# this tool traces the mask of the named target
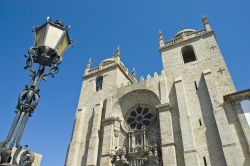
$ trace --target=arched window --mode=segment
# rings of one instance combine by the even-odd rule
[[[196,61],[196,57],[192,46],[188,45],[189,46],[184,46],[181,51],[182,51],[182,55],[184,63],[193,62],[191,61]]]
[[[96,78],[96,91],[98,91],[102,89],[103,79],[103,78],[104,77],[100,76]]]

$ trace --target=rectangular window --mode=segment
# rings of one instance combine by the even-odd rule
[[[198,88],[197,83],[198,82],[194,81],[196,91],[198,91]]]
[[[96,77],[96,91],[98,91],[102,89],[103,79],[102,75],[101,77],[100,75],[97,79]]]
[[[207,166],[207,163],[206,158],[207,157],[203,156],[204,164],[204,166]]]

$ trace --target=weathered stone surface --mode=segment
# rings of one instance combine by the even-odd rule
[[[219,166],[228,165],[232,166],[239,165],[250,165],[249,143],[250,137],[250,130],[242,113],[242,109],[239,103],[224,100],[223,96],[235,92],[235,88],[212,30],[207,19],[203,17],[204,29],[199,31],[191,30],[183,30],[176,35],[174,39],[166,42],[160,32],[160,51],[164,69],[159,76],[156,72],[152,78],[149,74],[145,79],[135,80],[135,70],[131,76],[120,60],[120,52],[109,59],[103,61],[98,68],[92,69],[88,66],[85,71],[74,127],[65,165],[70,166],[100,166],[123,165],[128,164],[132,166],[146,165],[183,166],[193,166],[208,165]],[[183,49],[186,45],[194,50],[195,60],[185,63],[183,57]],[[99,75],[103,77],[102,90],[96,91],[96,79]]]

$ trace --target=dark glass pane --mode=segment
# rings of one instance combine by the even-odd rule
[[[184,62],[185,63],[191,62],[196,60],[196,57],[192,46],[186,46],[182,48],[182,54]]]
[[[131,114],[131,116],[135,117],[137,115],[135,111],[132,111]]]
[[[131,124],[130,125],[130,126],[133,130],[135,128],[137,123],[135,122]]]
[[[149,114],[145,115],[144,118],[149,119],[153,116],[150,112]]]
[[[140,115],[136,117],[136,120],[139,121],[143,120],[143,116],[141,115]]]
[[[138,114],[141,114],[142,110],[141,106],[140,108],[139,106],[136,110]]]
[[[141,144],[142,143],[142,139],[141,136],[138,136],[136,139],[137,144]]]
[[[98,77],[96,80],[96,91],[98,91],[102,89],[103,79],[103,77]]]
[[[143,120],[143,124],[147,126],[151,123],[147,120]]]
[[[137,124],[137,129],[141,130],[140,129],[142,128],[142,124],[140,123]]]
[[[126,121],[129,123],[133,122],[134,120],[135,119],[131,117]]]
[[[149,112],[149,110],[150,109],[146,108],[143,110],[143,114],[145,114]]]

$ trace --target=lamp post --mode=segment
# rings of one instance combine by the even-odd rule
[[[3,142],[0,142],[0,165],[18,165],[27,166],[31,165],[34,160],[34,154],[30,150],[26,150],[22,153],[19,161],[17,161],[17,156],[21,154],[22,148],[20,142],[26,125],[29,117],[31,116],[35,109],[38,103],[40,97],[39,94],[39,86],[42,80],[46,80],[48,76],[54,77],[59,70],[58,66],[59,66],[62,61],[62,55],[71,44],[72,46],[72,42],[69,37],[68,30],[69,32],[69,27],[65,27],[62,21],[58,20],[52,23],[48,16],[46,23],[39,27],[32,28],[35,35],[35,42],[33,47],[29,49],[28,53],[29,54],[25,55],[26,59],[26,64],[24,68],[29,70],[32,78],[30,82],[20,94],[18,100],[16,115],[8,134],[6,138]],[[12,154],[12,150],[16,142],[16,148],[17,148],[14,154]],[[11,156],[11,155],[13,155],[13,160]]]

